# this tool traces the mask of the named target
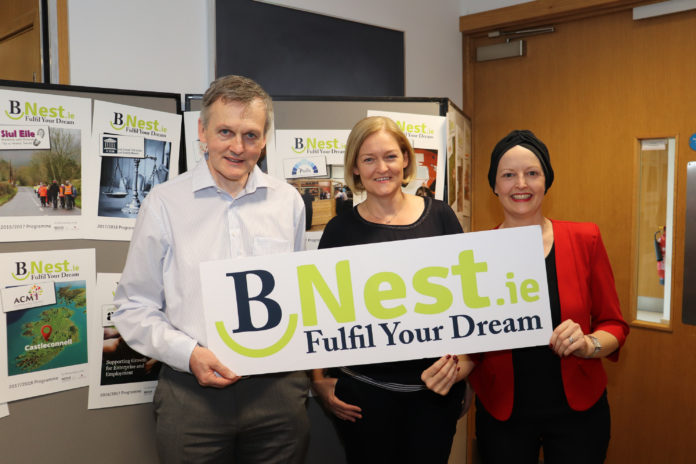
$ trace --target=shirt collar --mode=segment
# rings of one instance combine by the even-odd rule
[[[219,189],[211,174],[208,166],[206,157],[198,162],[192,172],[192,188],[194,192],[204,189],[209,188]],[[270,187],[268,181],[261,170],[258,166],[255,166],[248,178],[244,188],[237,197],[256,192],[257,188],[265,188]]]

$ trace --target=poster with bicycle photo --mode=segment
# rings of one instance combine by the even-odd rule
[[[90,219],[85,225],[86,236],[94,239],[129,241],[140,207],[147,194],[157,185],[166,181],[178,174],[179,143],[181,132],[181,115],[95,100],[92,135],[92,150],[85,164],[85,194],[91,201],[87,204],[92,208],[87,212]]]

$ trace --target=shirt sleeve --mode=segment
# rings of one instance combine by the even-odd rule
[[[141,207],[132,238],[125,267],[115,294],[115,302],[117,309],[111,318],[122,337],[131,348],[144,355],[159,360],[180,371],[190,372],[189,364],[190,356],[197,343],[193,338],[174,327],[167,317],[164,284],[166,277],[166,262],[171,246],[171,237],[167,230],[167,222],[164,217],[161,205],[154,190],[146,198]]]
[[[294,235],[294,251],[302,251],[306,249],[306,240],[305,236],[306,230],[306,223],[305,204],[298,192],[295,189],[295,213],[294,222],[295,226]]]

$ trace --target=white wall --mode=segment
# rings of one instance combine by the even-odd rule
[[[461,0],[461,7],[460,16],[491,10],[497,9],[509,6],[529,2],[534,0]]]
[[[214,0],[68,0],[71,84],[77,85],[184,93],[202,93],[214,77],[214,25],[211,19],[214,15]],[[450,97],[458,106],[462,104],[462,69],[461,36],[458,29],[459,16],[525,2],[529,0],[440,0],[427,2],[418,0],[270,0],[271,3],[403,31],[405,35],[406,96],[419,97]]]
[[[182,93],[203,93],[212,79],[208,48],[208,32],[214,29],[208,27],[208,0],[68,0],[70,61],[70,82],[74,85]]]

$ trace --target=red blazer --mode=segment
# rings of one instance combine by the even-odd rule
[[[610,263],[597,225],[592,223],[577,223],[562,221],[552,221],[556,261],[556,267],[562,320],[571,319],[580,324],[585,335],[599,329],[608,332],[616,337],[621,348],[630,329],[622,317]],[[507,420],[512,413],[514,387],[512,354],[510,350],[471,355],[476,366],[468,378],[480,400],[488,412],[498,420]],[[607,377],[600,358],[585,359],[571,356],[561,359],[561,370],[564,389],[569,404],[572,409],[580,411],[589,409],[599,399],[606,387]],[[618,350],[608,357],[615,362],[618,358]]]

